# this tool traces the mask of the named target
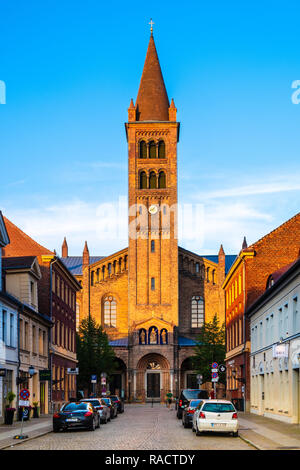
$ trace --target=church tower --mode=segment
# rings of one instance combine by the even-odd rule
[[[128,121],[125,125],[128,145],[128,164],[129,236],[128,269],[129,290],[128,307],[129,327],[131,331],[138,329],[141,324],[149,322],[155,325],[161,321],[171,329],[178,324],[178,268],[177,219],[177,144],[179,137],[179,124],[176,120],[176,110],[173,98],[170,105],[156,49],[152,30],[136,102],[131,101],[128,111]]]

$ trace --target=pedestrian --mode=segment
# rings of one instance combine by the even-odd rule
[[[172,402],[172,398],[173,394],[169,391],[166,395],[167,399],[167,405],[170,410],[173,408],[171,408]]]

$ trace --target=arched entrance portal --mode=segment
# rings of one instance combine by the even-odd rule
[[[168,360],[163,356],[156,353],[144,355],[137,364],[137,384],[136,395],[137,399],[141,399],[143,401],[164,401],[166,393],[170,390],[170,366]]]

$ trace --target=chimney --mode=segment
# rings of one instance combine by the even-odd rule
[[[169,112],[169,121],[176,121],[177,108],[175,106],[174,99],[172,98],[170,106],[168,110]]]
[[[67,258],[68,256],[68,247],[66,239],[66,237],[64,237],[64,240],[62,246],[62,258]]]
[[[133,99],[131,99],[130,105],[128,109],[128,120],[129,122],[136,121],[136,107],[134,105]]]
[[[83,266],[85,266],[89,265],[89,251],[87,243],[87,241],[85,241],[85,244],[83,252]]]

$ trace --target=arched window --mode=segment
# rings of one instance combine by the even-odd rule
[[[153,240],[151,240],[151,253],[154,253],[155,251],[155,241]]]
[[[154,141],[150,141],[149,144],[149,158],[156,158],[156,145]]]
[[[110,277],[111,273],[111,263],[108,263],[108,274]]]
[[[91,274],[91,286],[95,285],[94,284],[94,271],[92,271]]]
[[[165,158],[165,145],[164,141],[159,141],[158,146],[158,157],[161,158]]]
[[[141,141],[139,145],[139,158],[147,158],[147,146],[145,141]]]
[[[207,274],[207,278],[206,279],[208,283],[209,281],[209,275],[210,269],[211,268],[207,267],[207,272],[206,270]]]
[[[167,329],[163,328],[160,332],[160,344],[168,344],[168,333]]]
[[[153,326],[149,328],[148,333],[148,344],[158,344],[158,331],[157,327]]]
[[[151,173],[150,171],[149,182],[149,188],[152,189],[156,189],[157,185],[156,174],[153,170]]]
[[[108,296],[104,298],[104,325],[107,327],[116,327],[117,304],[117,303],[115,298],[111,296]]]
[[[204,301],[202,297],[200,296],[193,296],[191,302],[191,327],[194,328],[198,328],[204,325]]]
[[[139,332],[139,344],[147,344],[147,333],[145,329],[140,329]]]
[[[195,267],[197,275],[199,272],[200,274],[200,265],[197,261]]]
[[[142,171],[140,174],[140,189],[147,189],[147,176],[145,171]]]
[[[166,176],[164,172],[162,170],[159,174],[158,185],[159,188],[166,188]]]

